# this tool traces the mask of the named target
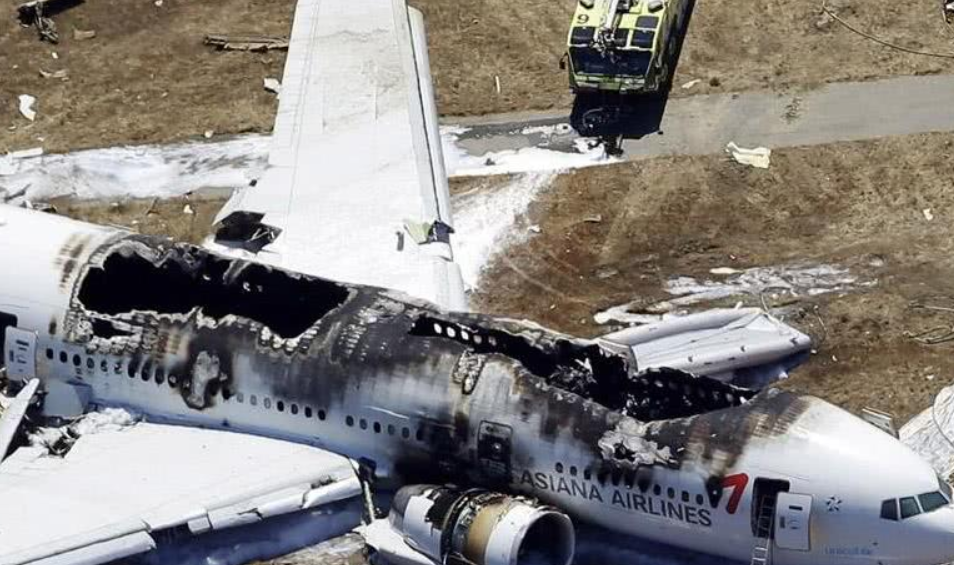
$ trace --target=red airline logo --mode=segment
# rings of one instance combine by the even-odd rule
[[[723,489],[732,489],[726,509],[729,514],[735,514],[741,501],[743,495],[749,481],[748,475],[743,473],[726,476],[722,483]]]

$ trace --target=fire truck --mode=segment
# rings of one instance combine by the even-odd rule
[[[679,34],[687,14],[690,0],[578,0],[567,42],[567,52],[562,64],[569,72],[569,81],[573,92],[616,92],[621,94],[652,93],[668,87]]]

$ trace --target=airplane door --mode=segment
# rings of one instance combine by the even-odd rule
[[[782,492],[778,494],[776,512],[776,530],[775,541],[778,548],[802,551],[810,551],[810,517],[812,502],[812,496]]]
[[[511,475],[512,427],[487,421],[483,421],[480,425],[478,437],[478,455],[480,471],[483,476],[492,481],[498,481],[504,484],[509,483]]]
[[[35,352],[36,348],[36,334],[14,327],[6,327],[4,343],[7,373],[12,380],[24,381],[34,378],[36,374]]]

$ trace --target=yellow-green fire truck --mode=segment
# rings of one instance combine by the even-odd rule
[[[678,43],[678,32],[686,16],[688,0],[579,0],[568,37],[567,55],[570,84],[574,92],[589,91],[613,91],[621,94],[655,92],[668,83],[671,66],[671,56]]]

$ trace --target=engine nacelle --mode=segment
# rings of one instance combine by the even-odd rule
[[[575,532],[570,518],[558,509],[540,504],[534,500],[475,489],[469,490],[427,485],[403,487],[395,496],[389,518],[391,527],[403,536],[405,543],[439,564],[508,565],[570,565],[575,549]]]

